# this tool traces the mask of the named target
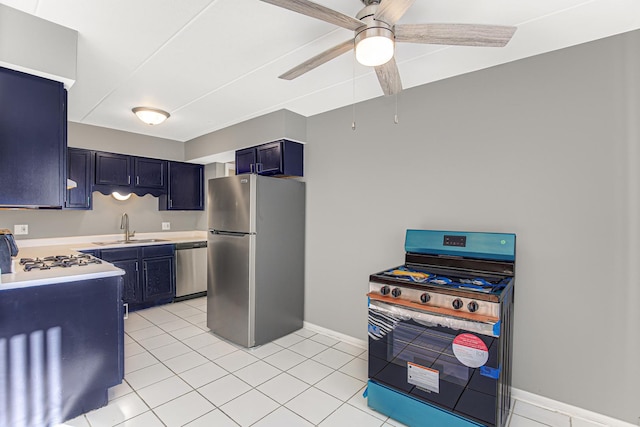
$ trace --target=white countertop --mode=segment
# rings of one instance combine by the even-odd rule
[[[207,237],[206,231],[143,233],[135,235],[133,239],[158,239],[158,241],[145,243],[128,243],[116,242],[123,239],[123,234],[68,237],[63,238],[29,239],[15,240],[19,250],[18,254],[13,260],[13,273],[1,274],[0,290],[44,285],[56,283],[84,280],[123,275],[124,271],[107,262],[66,268],[53,268],[49,270],[32,270],[26,273],[19,264],[20,258],[41,258],[54,255],[72,255],[84,250],[95,250],[109,248],[172,244],[199,241],[205,241]]]

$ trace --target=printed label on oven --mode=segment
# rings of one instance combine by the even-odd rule
[[[457,336],[453,341],[452,345],[454,354],[459,361],[466,366],[473,368],[477,368],[483,366],[488,360],[489,353],[486,344],[478,337],[472,334],[464,333]]]
[[[411,362],[407,362],[407,382],[428,391],[439,393],[439,371],[422,366]]]

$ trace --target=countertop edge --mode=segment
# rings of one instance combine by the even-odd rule
[[[78,274],[70,276],[58,276],[54,277],[20,281],[7,282],[3,281],[0,285],[0,292],[7,290],[22,288],[26,288],[73,282],[77,281],[97,279],[116,276],[120,276],[125,274],[124,270],[122,270],[114,266],[110,265],[110,269],[101,271],[82,274]]]

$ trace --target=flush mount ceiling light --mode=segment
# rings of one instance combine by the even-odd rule
[[[126,194],[122,194],[118,192],[112,192],[112,197],[113,197],[117,200],[121,201],[125,201],[129,199],[131,197],[131,193]]]
[[[169,113],[163,110],[146,107],[136,107],[131,110],[141,121],[149,125],[155,125],[159,124],[163,122],[170,117]]]

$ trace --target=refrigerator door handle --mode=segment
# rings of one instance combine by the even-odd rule
[[[210,230],[211,234],[228,236],[235,237],[243,237],[249,235],[254,235],[257,233],[253,232],[236,232],[228,231],[214,230]]]

